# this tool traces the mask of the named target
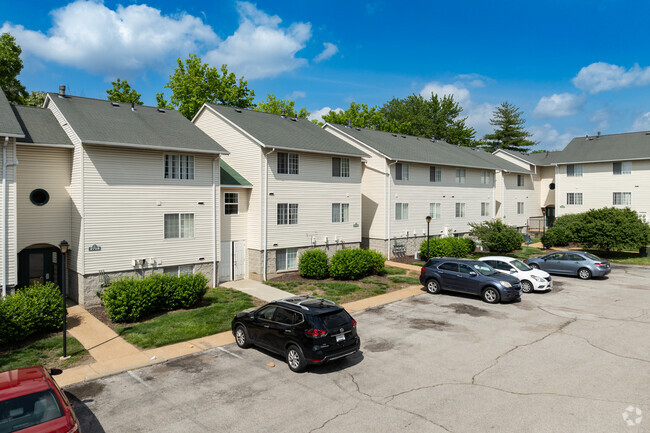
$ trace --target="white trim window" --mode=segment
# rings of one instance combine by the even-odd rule
[[[224,192],[224,215],[239,215],[239,193],[235,192]]]
[[[164,154],[163,159],[164,179],[184,180],[194,180],[194,155]]]
[[[517,214],[520,215],[524,214],[524,202],[517,202]]]
[[[613,195],[613,205],[616,205],[631,206],[631,192],[614,192]]]
[[[280,249],[276,250],[276,271],[294,270],[297,269],[297,248],[288,248],[286,249]]]
[[[525,179],[524,175],[520,174],[518,174],[517,177],[517,186],[520,187],[524,187],[525,185]]]
[[[181,239],[194,238],[194,213],[175,213],[173,214],[164,214],[164,239]]]
[[[481,216],[484,217],[490,217],[490,203],[488,202],[481,202]]]
[[[408,220],[408,208],[409,204],[407,203],[396,203],[395,206],[395,220]]]
[[[298,204],[288,203],[277,203],[277,225],[293,225],[298,224]]]
[[[491,185],[491,172],[488,170],[482,170],[481,177],[481,184],[486,185]]]
[[[583,203],[583,194],[581,193],[567,193],[567,205],[582,205]]]
[[[295,175],[299,174],[299,154],[295,153],[277,152],[277,174],[290,174]]]
[[[569,164],[571,165],[567,165],[567,176],[570,177],[582,177],[583,175],[583,165],[581,164]]]
[[[456,178],[456,183],[461,184],[465,184],[466,182],[466,169],[462,168],[457,168],[456,171],[456,175],[455,180]]]
[[[349,222],[349,203],[332,203],[332,223],[344,223]]]
[[[332,177],[350,177],[350,162],[349,158],[345,158],[333,157],[332,160]]]
[[[616,175],[627,175],[631,174],[632,166],[632,162],[628,161],[623,161],[625,162],[614,162],[613,165],[613,174]]]
[[[395,169],[395,179],[398,180],[409,180],[409,164],[397,163],[396,162]]]
[[[441,203],[430,203],[430,211],[429,216],[433,219],[440,219],[441,217]]]
[[[430,182],[441,182],[442,168],[439,166],[430,166]]]
[[[464,203],[455,203],[455,214],[456,218],[461,218],[465,217],[466,213],[466,204]]]
[[[171,275],[180,276],[186,274],[190,274],[191,276],[194,272],[194,265],[179,265],[181,266],[166,267],[162,270],[165,275]]]

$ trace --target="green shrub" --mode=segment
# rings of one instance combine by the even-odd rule
[[[650,243],[650,226],[639,219],[636,211],[626,208],[605,207],[600,209],[592,209],[580,215],[575,225],[574,240],[588,247],[593,247],[607,251],[616,250],[637,249]]]
[[[570,239],[570,231],[566,227],[560,226],[555,226],[546,230],[544,234],[541,239],[541,241],[543,244],[544,248],[549,248],[557,246],[568,246]]]
[[[465,238],[446,237],[442,238],[433,238],[429,239],[429,253],[427,258],[427,242],[426,240],[421,243],[419,249],[420,255],[423,259],[427,259],[431,257],[455,257],[462,258],[467,256],[469,252],[469,243],[465,241]]]
[[[302,253],[299,259],[298,268],[301,276],[305,278],[318,279],[323,279],[328,277],[328,257],[325,251],[318,249],[311,249]]]
[[[386,257],[381,253],[375,250],[363,250],[368,258],[370,264],[369,271],[369,275],[375,274],[380,275],[385,274],[385,265]]]
[[[523,235],[519,233],[515,227],[504,224],[501,220],[497,219],[480,223],[469,223],[472,228],[469,234],[481,240],[483,246],[488,248],[492,252],[508,253],[520,248],[524,240]]]
[[[0,333],[0,344],[19,341],[35,334],[55,331],[61,328],[63,323],[63,303],[61,297],[61,292],[57,286],[49,282],[44,285],[36,284],[28,288],[19,291],[0,300],[0,325],[3,329]]]
[[[129,277],[113,281],[111,285],[101,296],[110,319],[114,322],[132,322],[158,312],[175,310],[181,308],[190,308],[201,300],[206,292],[207,279],[204,275],[200,274],[185,274],[180,276],[159,274],[154,274],[145,278]]]
[[[374,251],[355,248],[356,249],[346,249],[338,251],[332,256],[329,272],[330,276],[337,279],[358,279],[373,274],[384,272],[384,268],[385,256],[378,252]]]
[[[468,247],[468,254],[469,254],[473,253],[476,249],[476,244],[474,240],[468,237],[463,237],[462,240],[467,243]]]

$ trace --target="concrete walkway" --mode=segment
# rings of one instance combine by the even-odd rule
[[[248,294],[259,299],[269,302],[275,300],[293,296],[293,294],[278,289],[258,281],[247,279],[241,279],[243,280],[231,281],[220,284],[220,286],[237,290]]]

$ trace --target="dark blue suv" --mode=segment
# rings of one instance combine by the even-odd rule
[[[473,260],[443,257],[429,259],[421,270],[420,281],[425,287],[429,293],[437,294],[444,290],[454,291],[482,296],[484,302],[495,303],[519,299],[522,293],[520,281],[516,277],[500,273],[484,262]]]

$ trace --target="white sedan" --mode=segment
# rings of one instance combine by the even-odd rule
[[[496,270],[503,273],[515,276],[520,280],[523,292],[529,293],[535,290],[544,291],[552,289],[552,277],[547,272],[537,269],[533,269],[521,261],[512,257],[500,256],[485,256],[478,260],[485,262],[491,266]]]

